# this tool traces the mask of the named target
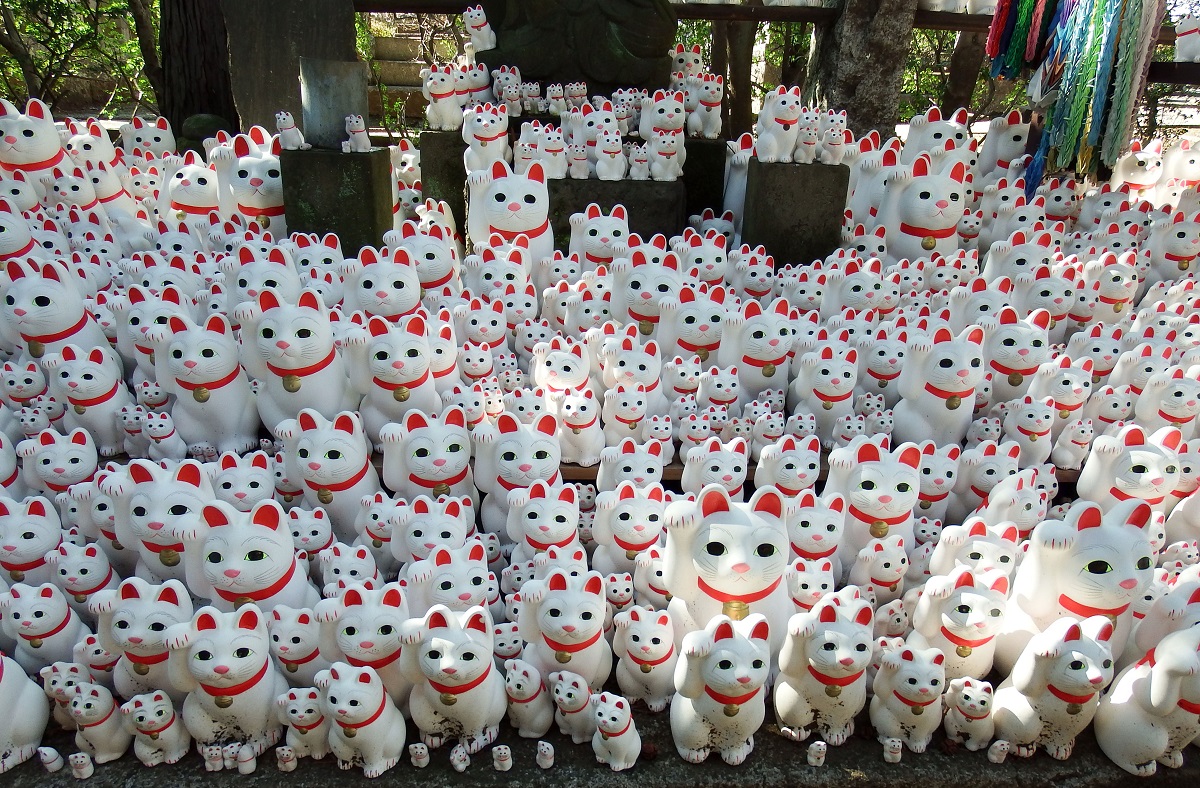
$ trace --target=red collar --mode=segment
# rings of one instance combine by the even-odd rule
[[[527,489],[527,486],[523,486],[510,482],[509,482],[501,477],[497,476],[496,480],[498,484],[506,490],[511,491],[517,489]],[[547,482],[546,480],[546,484],[551,487],[555,486],[559,475],[557,470]]]
[[[285,573],[276,581],[266,588],[236,593],[214,587],[214,591],[223,599],[231,603],[235,603],[240,599],[249,599],[255,602],[261,602],[279,593],[290,581],[295,573],[296,561],[293,559]]]
[[[1014,374],[1018,374],[1024,376],[1028,376],[1033,374],[1038,370],[1038,366],[1026,368],[1018,368],[1006,366],[995,360],[991,360],[989,363],[991,367],[1006,376]]]
[[[266,365],[271,372],[277,376],[282,377],[288,376],[305,377],[319,372],[323,370],[331,364],[336,356],[336,349],[332,348],[327,356],[315,363],[307,366],[295,369],[287,369],[276,366],[268,362]]]
[[[1132,297],[1116,298],[1109,296],[1101,295],[1097,297],[1100,302],[1111,305],[1124,304],[1129,302]]]
[[[1082,618],[1094,616],[1105,616],[1107,617],[1118,616],[1128,610],[1129,604],[1124,605],[1117,608],[1109,609],[1105,609],[1088,606],[1071,599],[1066,594],[1061,594],[1058,599],[1059,605],[1071,613]]]
[[[44,555],[29,562],[20,564],[8,562],[0,559],[0,567],[10,572],[24,572],[44,566],[46,562]],[[63,543],[61,537],[59,543],[53,549],[55,549]]]
[[[1065,410],[1069,412],[1073,412],[1081,408],[1084,403],[1083,401],[1073,404],[1060,403],[1056,401],[1053,401],[1053,407],[1057,410]]]
[[[711,102],[701,101],[697,102],[703,106],[713,108],[720,107],[722,103],[721,101]]]
[[[18,479],[21,470],[18,466],[14,471],[12,475],[0,483],[0,487],[7,488],[12,486]]]
[[[451,487],[464,481],[470,469],[469,463],[462,471],[451,478],[440,481],[422,479],[413,474],[408,477],[409,481],[421,487],[431,490],[440,485],[445,485]]]
[[[1086,703],[1096,696],[1094,692],[1086,695],[1075,695],[1069,694],[1051,684],[1047,684],[1047,688],[1050,693],[1062,701],[1069,703],[1082,704]]]
[[[758,693],[761,688],[757,688],[746,694],[738,696],[727,695],[720,693],[705,684],[704,691],[708,696],[718,703],[725,705],[739,706],[753,699]]]
[[[985,719],[990,715],[991,711],[985,711],[983,715],[977,716],[970,715],[956,707],[956,711],[965,719],[969,721],[977,721]]]
[[[382,692],[381,702],[377,710],[367,719],[358,723],[349,723],[341,721],[335,717],[334,720],[344,731],[349,730],[356,730],[371,724],[379,719],[387,706],[390,698],[386,692]]]
[[[890,381],[899,377],[900,371],[888,374],[880,373],[868,368],[866,373],[873,378],[884,381]]]
[[[507,136],[507,130],[504,130],[493,136],[487,137],[481,137],[477,135],[473,135],[475,140],[482,142],[491,142],[499,139],[503,137]]]
[[[1175,262],[1190,262],[1195,259],[1197,255],[1184,256],[1182,255],[1177,255],[1170,253],[1164,253],[1163,257],[1167,260]]]
[[[922,237],[932,237],[936,239],[943,239],[948,238],[957,233],[957,223],[947,228],[941,229],[937,229],[923,228],[905,223],[901,223],[900,228],[900,232],[911,236]]]
[[[83,330],[89,320],[89,314],[85,311],[78,321],[70,327],[61,331],[46,335],[34,335],[22,333],[20,334],[23,340],[27,342],[39,342],[43,344],[48,344],[66,339]]]
[[[284,205],[261,207],[252,207],[243,205],[239,203],[237,206],[239,212],[244,215],[254,218],[262,216],[275,217],[284,215],[285,211]]]
[[[920,501],[938,502],[947,498],[950,491],[948,490],[940,494],[929,494],[919,493],[918,497]]]
[[[973,396],[975,391],[974,387],[969,389],[956,392],[943,389],[936,387],[929,383],[926,383],[924,388],[928,392],[944,400],[947,400],[952,397],[957,396],[961,400],[965,400],[969,397]]]
[[[15,401],[21,403],[26,403],[46,393],[48,389],[48,386],[44,385],[42,390],[38,393],[26,396],[22,396],[12,395],[11,398]]]
[[[149,666],[159,664],[166,661],[169,657],[169,651],[167,651],[147,656],[138,655],[125,650],[124,655],[131,663]]]
[[[763,360],[756,359],[746,356],[742,356],[742,362],[751,366],[762,368],[768,365],[779,367],[783,366],[787,359],[787,354],[777,359]]]
[[[816,600],[812,604],[807,604],[802,602],[795,597],[791,597],[793,602],[801,611],[809,612],[815,604]]]
[[[590,253],[585,252],[584,256],[586,261],[589,262],[599,264],[610,264],[614,258],[610,256],[608,257],[603,257],[595,256]]]
[[[35,239],[31,238],[27,244],[21,249],[4,255],[0,255],[0,259],[10,259],[24,256],[29,254],[36,245]]]
[[[574,430],[581,430],[589,428],[596,423],[599,417],[598,415],[594,415],[588,422],[580,424],[567,421],[564,417],[563,421],[563,425]]]
[[[1120,501],[1141,500],[1152,506],[1162,502],[1165,496],[1160,496],[1156,498],[1137,498],[1122,491],[1114,486],[1108,492]]]
[[[46,486],[55,492],[66,492],[71,485],[72,484],[62,485],[46,481],[42,481]],[[90,476],[78,483],[87,483],[93,481],[95,476],[95,471]]]
[[[618,422],[628,425],[631,429],[639,423],[643,418],[628,419],[616,414],[613,414],[613,419]]]
[[[569,654],[575,654],[596,643],[603,633],[602,628],[586,640],[577,644],[566,644],[558,642],[543,634],[542,637],[547,646],[556,652],[565,652]]]
[[[235,368],[227,375],[215,381],[204,383],[193,383],[177,378],[174,381],[183,389],[189,391],[194,391],[200,388],[205,388],[211,391],[221,388],[231,383],[238,378],[241,371],[241,366],[235,366]]]
[[[150,436],[151,440],[153,440],[156,444],[160,443],[164,440],[166,440],[175,435],[175,429],[173,428],[168,434],[161,436]]]
[[[152,552],[156,554],[160,554],[166,550],[172,550],[181,554],[184,552],[185,547],[183,543],[159,544],[151,542],[145,540],[141,540],[143,545]]]
[[[540,694],[542,690],[542,686],[539,682],[536,686],[536,691],[530,697],[523,699],[514,698],[511,694],[506,694],[509,702],[511,703],[524,704],[529,703],[536,699]]]
[[[72,610],[68,606],[66,615],[62,621],[51,630],[44,633],[30,635],[18,630],[20,637],[27,641],[32,641],[38,639],[44,640],[60,633],[71,623],[73,616]]]
[[[453,90],[445,93],[436,93],[430,92],[430,96],[432,100],[437,100],[444,99],[456,95],[456,91]]]
[[[646,659],[640,658],[631,652],[627,650],[627,656],[630,660],[639,665],[652,667],[663,664],[673,656],[674,647],[672,643],[667,653],[659,659]]]
[[[115,701],[110,707],[107,714],[103,718],[98,721],[91,723],[78,722],[76,723],[80,729],[90,728],[100,726],[109,720],[113,715],[117,708]]]
[[[76,596],[89,596],[105,588],[113,576],[113,569],[110,565],[105,577],[105,578],[92,588],[85,590],[70,591],[68,592]]]
[[[266,676],[270,664],[268,660],[264,660],[264,663],[254,676],[245,681],[230,687],[215,687],[198,682],[202,690],[209,695],[215,697],[230,697],[238,695],[246,691],[258,683],[262,678]]]
[[[19,170],[27,172],[48,169],[59,165],[65,157],[65,150],[60,147],[56,154],[50,158],[46,160],[24,164],[14,164],[6,162],[0,162],[0,169],[10,172],[14,172]]]
[[[647,586],[651,591],[660,596],[670,599],[672,595],[666,590],[658,588],[647,582]]]
[[[614,732],[607,731],[598,725],[597,724],[598,731],[601,735],[603,739],[606,739],[618,737],[626,733],[632,725],[633,722],[632,715],[620,731]]]
[[[825,686],[831,686],[845,687],[853,683],[865,674],[865,669],[859,671],[851,675],[843,677],[835,677],[824,674],[818,671],[810,664],[808,667],[808,671],[812,677]]]
[[[161,733],[171,726],[177,718],[173,710],[171,716],[165,724],[157,728],[137,728],[138,732],[147,735],[153,736]]]
[[[359,659],[347,656],[347,662],[354,667],[371,667],[377,671],[389,665],[397,660],[402,652],[402,648],[398,648],[392,654],[381,659],[372,661]]]
[[[433,370],[433,375],[435,379],[443,378],[455,372],[457,367],[457,361],[455,361],[449,366],[441,371]]]
[[[1159,416],[1172,423],[1177,425],[1186,423],[1196,418],[1195,416],[1177,417],[1166,413],[1160,409],[1158,413]]]
[[[524,235],[532,240],[541,236],[549,229],[550,224],[547,218],[542,224],[529,230],[523,230],[513,231],[505,230],[491,226],[488,227],[489,234],[498,234],[507,242],[512,243],[520,235]]]
[[[546,542],[544,543],[536,541],[527,535],[525,539],[526,543],[538,552],[543,552],[552,546],[562,548],[575,541],[578,537],[577,532],[573,532],[563,540],[556,542]]]
[[[369,458],[362,468],[350,478],[341,482],[330,484],[320,484],[304,479],[304,484],[314,491],[327,490],[331,492],[337,492],[344,491],[351,488],[360,482],[365,477],[372,466]]]
[[[904,522],[912,516],[910,512],[894,517],[886,517],[871,515],[863,512],[851,504],[848,508],[848,513],[860,522],[873,523],[877,521],[882,522],[889,526],[893,526],[898,525]]]
[[[420,286],[424,289],[429,290],[446,285],[453,277],[455,273],[453,266],[446,274],[433,281],[422,281]]]
[[[785,129],[789,129],[793,126],[797,125],[799,121],[799,118],[792,120],[786,120],[778,118],[774,118],[775,122],[780,125],[784,127]]]
[[[1017,428],[1018,432],[1031,438],[1044,437],[1051,432],[1051,428],[1047,428],[1046,430],[1039,432],[1027,429],[1018,425]]]
[[[640,552],[652,546],[657,543],[658,537],[641,544],[632,543],[622,539],[614,535],[613,538],[615,543],[622,549],[627,551]]]
[[[462,685],[448,685],[436,682],[431,679],[428,680],[429,685],[436,691],[443,694],[447,694],[456,695],[464,693],[477,687],[490,675],[491,667],[490,663],[485,666],[484,672],[474,679]]]
[[[869,579],[871,585],[887,588],[891,588],[897,586],[903,579],[903,575],[902,575],[893,580],[882,580],[877,578],[871,577]]]
[[[170,209],[176,211],[191,215],[207,216],[211,212],[216,210],[216,206],[193,206],[180,203],[172,200],[170,204]]]
[[[837,551],[838,548],[836,544],[828,550],[818,553],[807,551],[800,548],[792,542],[791,546],[793,551],[801,558],[808,560],[814,560],[829,557]]]
[[[741,595],[729,594],[718,590],[712,587],[701,578],[697,578],[697,584],[700,590],[707,596],[721,602],[739,602],[750,603],[760,601],[774,592],[779,585],[782,578],[778,578],[767,587],[751,594]]]
[[[821,401],[831,403],[844,401],[850,398],[854,392],[852,388],[843,394],[839,395],[828,395],[814,388],[811,390]]]
[[[430,378],[430,368],[427,367],[424,373],[417,378],[413,380],[394,383],[384,381],[377,377],[372,377],[372,382],[377,386],[388,391],[395,391],[402,387],[415,388],[424,384]]]
[[[1200,703],[1190,701],[1180,698],[1177,704],[1180,708],[1192,714],[1200,715]],[[1197,31],[1189,31],[1193,33]]]
[[[645,315],[637,313],[631,307],[627,310],[630,317],[639,322],[648,322],[656,325],[659,322],[660,316],[656,315]]]
[[[940,696],[936,695],[931,699],[923,702],[911,700],[904,697],[894,690],[893,693],[894,697],[906,705],[913,708],[926,707],[936,702],[940,699]]]
[[[285,658],[281,656],[277,657],[280,662],[287,665],[297,666],[307,664],[311,662],[320,656],[320,648],[315,649],[308,655],[299,659],[293,659]]]
[[[986,644],[992,640],[995,636],[989,636],[982,639],[974,640],[960,637],[952,633],[943,626],[940,633],[949,641],[957,646],[963,646],[971,648],[977,648]]]
[[[315,729],[325,723],[325,719],[324,716],[320,716],[316,722],[308,725],[303,725],[291,723],[291,727],[303,734]]]

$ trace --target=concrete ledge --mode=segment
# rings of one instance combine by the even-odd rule
[[[681,233],[686,223],[686,190],[683,180],[672,182],[638,181],[609,181],[573,179],[549,180],[550,210],[549,218],[554,231],[556,248],[567,250],[570,237],[570,215],[585,211],[588,204],[596,202],[606,214],[616,203],[626,206],[631,231],[645,238],[657,233],[671,235]],[[424,152],[421,162],[424,168]]]
[[[849,167],[841,165],[765,163],[751,158],[748,170],[743,222],[742,241],[752,246],[763,244],[778,264],[806,264],[826,256],[840,245],[840,235],[849,178]]]
[[[335,232],[340,239],[344,256],[353,257],[364,245],[380,246],[384,232],[392,228],[392,203],[389,154],[386,148],[377,148],[368,153],[347,153],[325,150],[281,151],[280,163],[288,228],[292,232],[318,233]]]
[[[719,215],[723,209],[725,169],[727,141],[722,139],[713,140],[689,137],[686,141],[686,161],[684,167],[683,181],[687,190],[686,213],[690,215],[700,214],[705,208],[710,208]]]
[[[421,152],[422,192],[424,197],[447,202],[455,219],[457,227],[465,234],[466,230],[466,173],[463,159],[466,146],[459,131],[423,131],[420,136],[419,148]]]

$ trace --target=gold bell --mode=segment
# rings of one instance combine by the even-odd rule
[[[39,637],[37,638],[32,638],[27,641],[30,647],[35,649],[40,648],[43,644],[43,639]]]
[[[843,689],[841,686],[833,684],[829,684],[825,686],[824,692],[827,696],[833,698],[839,697]]]
[[[11,579],[15,581],[20,582],[25,579],[25,572],[18,570],[11,570],[9,573]]]
[[[42,342],[36,341],[29,341],[27,344],[29,354],[35,359],[39,359],[45,354],[45,346]]]
[[[724,705],[723,710],[724,715],[731,718],[737,716],[740,710],[740,705],[731,703]]]
[[[736,621],[743,620],[749,615],[750,611],[748,603],[738,600],[723,601],[721,613]]]
[[[289,374],[284,376],[282,379],[282,385],[285,391],[290,393],[294,393],[300,390],[302,382],[299,376]]]
[[[222,709],[226,709],[232,706],[233,702],[233,698],[229,696],[215,696],[214,702],[217,707]]]
[[[888,524],[881,520],[877,520],[870,525],[869,532],[873,538],[881,539],[886,538],[890,530]]]
[[[603,731],[599,731],[603,740],[606,741],[610,738],[609,734]]]
[[[950,410],[957,410],[961,405],[961,397],[957,395],[952,395],[946,399],[946,407]]]
[[[833,410],[833,403],[827,400],[823,400],[822,405],[823,410]]]
[[[163,549],[158,555],[161,564],[168,567],[172,567],[177,566],[180,562],[180,555],[176,550],[170,549]]]
[[[922,239],[921,244],[922,249],[926,251],[932,251],[936,246],[936,239],[932,236],[927,236]]]
[[[133,663],[133,669],[136,674],[143,676],[147,675],[150,671],[150,667],[147,665],[139,663]]]
[[[406,402],[410,396],[410,390],[405,386],[400,386],[393,390],[392,396],[396,402]]]
[[[260,215],[255,218],[256,222],[264,229],[268,228],[271,223],[271,218],[266,215]]]
[[[920,705],[915,705],[911,707],[912,713],[915,716],[920,716],[924,714],[925,707]]]
[[[1070,715],[1078,715],[1082,710],[1082,705],[1077,703],[1068,703],[1066,709],[1067,713]]]
[[[673,595],[667,592],[664,596],[665,601],[669,603],[673,599]]]
[[[1113,305],[1114,312],[1122,312],[1125,306],[1125,302],[1118,302]]]
[[[648,320],[641,320],[639,323],[639,330],[642,335],[651,335],[653,331],[653,323]]]
[[[148,357],[149,363],[153,365],[155,362],[155,356],[153,352],[151,352]]]
[[[444,705],[451,706],[457,703],[457,697],[455,694],[447,692],[441,692],[439,698]]]
[[[78,603],[85,603],[87,600],[87,594],[73,594],[74,600]]]
[[[153,732],[146,735],[152,740],[157,741],[159,737],[159,733],[157,732]]]
[[[1049,324],[1048,329],[1053,330],[1057,325],[1057,319],[1053,318],[1051,318],[1049,322]]]
[[[932,505],[932,502],[927,500],[921,500],[919,503],[919,507],[922,509],[930,509]]]
[[[769,363],[763,366],[763,373],[765,377],[773,377],[776,371],[776,368],[774,364]]]
[[[969,646],[961,645],[956,648],[956,653],[959,657],[964,658],[970,657],[974,650]]]
[[[891,592],[896,592],[898,588],[898,583],[892,583],[887,589]]]
[[[186,212],[181,210],[176,212],[175,216],[176,216],[177,220],[181,221],[185,220],[187,216]]]
[[[319,502],[325,505],[332,503],[333,499],[333,492],[326,488],[320,488],[317,495]]]
[[[577,435],[581,434],[582,430],[578,427],[574,427],[573,429],[572,427],[572,433],[576,435]]]
[[[882,379],[878,381],[878,387],[881,388],[886,388],[888,384],[888,381]]]
[[[86,414],[86,406],[76,404],[73,407],[74,412],[80,415]]]
[[[1185,271],[1189,269],[1190,265],[1190,261],[1182,260],[1177,263],[1177,268],[1181,271]]]
[[[199,403],[206,403],[210,398],[210,392],[208,388],[203,386],[193,389],[192,394],[194,400]]]
[[[626,550],[625,553],[627,560],[635,560],[638,554],[638,552],[634,550]]]
[[[1021,373],[1017,372],[1011,372],[1008,377],[1008,383],[1012,386],[1017,386],[1023,384],[1024,377]]]
[[[235,606],[235,609],[239,608],[244,605],[249,604],[253,604],[255,600],[248,596],[240,596],[235,598],[234,602]]]
[[[375,538],[372,541],[372,545],[375,549],[379,549],[383,547],[383,541],[379,539]]]
[[[291,503],[294,499],[295,496],[291,495],[285,495],[284,494],[283,499],[285,503]]]
[[[290,673],[294,673],[298,672],[298,665],[291,663],[285,663],[285,667],[286,671]]]
[[[352,727],[343,728],[343,733],[346,738],[352,738],[356,737],[357,733],[357,728]]]
[[[707,348],[699,348],[696,352],[696,356],[703,362],[707,361],[709,357],[709,352]]]
[[[440,483],[431,488],[435,496],[441,496],[450,494],[451,490],[450,486],[445,483]]]
[[[1039,439],[1037,434],[1032,434],[1028,436],[1030,441],[1031,442],[1035,442]]]
[[[1066,409],[1063,409],[1058,412],[1059,418],[1065,419],[1069,418],[1072,412]]]
[[[640,664],[640,671],[644,674],[649,674],[652,670],[652,666],[648,664],[642,663],[644,664]]]
[[[563,651],[556,651],[554,654],[556,661],[561,664],[568,664],[571,660],[572,656],[569,652]]]

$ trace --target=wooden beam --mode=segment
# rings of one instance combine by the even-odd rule
[[[1164,83],[1184,85],[1200,85],[1200,63],[1186,63],[1164,62],[1155,61],[1150,63],[1148,81],[1152,83]]]

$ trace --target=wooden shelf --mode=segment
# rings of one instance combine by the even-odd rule
[[[1153,61],[1150,65],[1148,76],[1149,82],[1185,85],[1200,85],[1200,63],[1182,63]]]
[[[972,32],[987,32],[991,25],[993,16],[989,14],[973,14],[917,10],[914,21],[914,27],[921,29]]]
[[[705,4],[701,3],[671,4],[678,19],[704,19],[718,21],[794,22],[830,23],[836,19],[840,9],[815,6],[755,6],[730,3]]]

